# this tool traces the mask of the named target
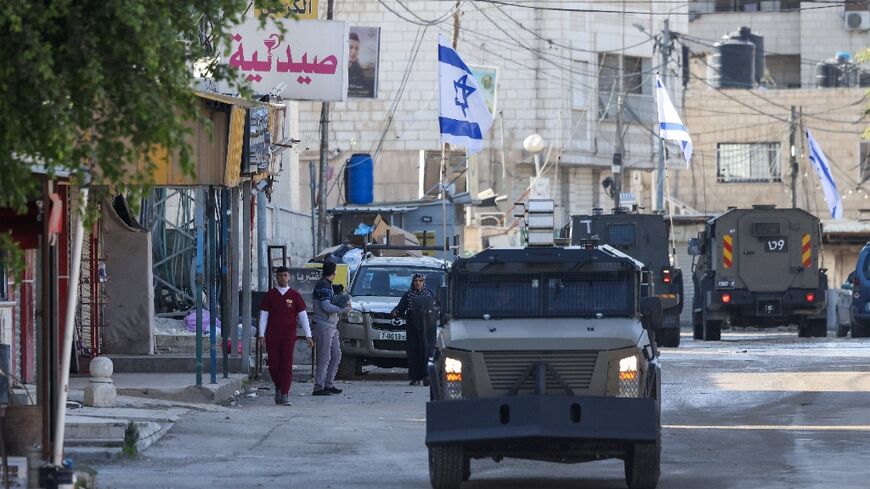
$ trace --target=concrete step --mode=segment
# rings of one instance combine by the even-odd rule
[[[193,355],[196,351],[196,335],[155,335],[155,347],[157,352],[161,354],[186,354]],[[205,336],[202,340],[202,353],[207,356],[210,349],[210,338]],[[219,356],[222,355],[221,344],[222,338],[218,336],[216,346]],[[238,344],[235,348],[238,349]]]
[[[83,461],[105,460],[114,458],[126,452],[130,454],[141,452],[157,441],[172,427],[173,423],[162,424],[148,421],[138,421],[132,423],[132,429],[128,430],[129,421],[117,419],[96,419],[74,419],[71,423],[67,423],[67,432],[64,450],[65,454],[78,462]],[[124,430],[120,436],[98,437],[101,432],[99,425],[103,425],[113,430],[119,424],[123,424]],[[79,430],[76,436],[70,436],[69,428],[82,425],[88,425],[89,430]],[[84,416],[75,418],[89,418]]]
[[[196,356],[192,354],[167,354],[145,355],[106,355],[113,361],[114,372],[119,373],[168,373],[187,372],[194,373],[196,369]],[[230,357],[228,361],[230,372],[240,372],[243,359]],[[210,372],[210,357],[204,353],[202,360],[202,371],[206,373]],[[217,362],[217,373],[222,373],[223,360],[222,355],[218,355]]]

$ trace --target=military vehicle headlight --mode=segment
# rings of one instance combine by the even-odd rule
[[[638,397],[639,387],[638,356],[635,355],[623,358],[619,361],[618,384],[618,388],[617,397]]]
[[[450,357],[446,357],[445,360],[446,394],[447,399],[462,399],[462,361]]]
[[[361,312],[356,310],[352,310],[347,313],[346,320],[348,321],[346,322],[359,324],[363,323],[363,316]]]

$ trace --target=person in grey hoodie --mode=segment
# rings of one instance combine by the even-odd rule
[[[313,303],[310,316],[312,324],[312,331],[315,339],[317,360],[315,371],[315,382],[313,395],[318,396],[339,394],[343,391],[335,387],[334,381],[341,358],[339,335],[337,324],[340,314],[350,309],[350,300],[344,308],[342,308],[333,304],[334,293],[332,283],[335,277],[336,269],[336,264],[332,262],[324,262],[322,279],[316,283],[313,293]]]

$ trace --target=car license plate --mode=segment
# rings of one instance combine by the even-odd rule
[[[402,331],[381,331],[379,338],[381,340],[406,341],[406,332]]]

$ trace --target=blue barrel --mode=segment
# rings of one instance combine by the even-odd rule
[[[353,154],[347,166],[346,177],[347,198],[348,203],[364,205],[372,203],[374,199],[373,192],[373,161],[370,154]]]

